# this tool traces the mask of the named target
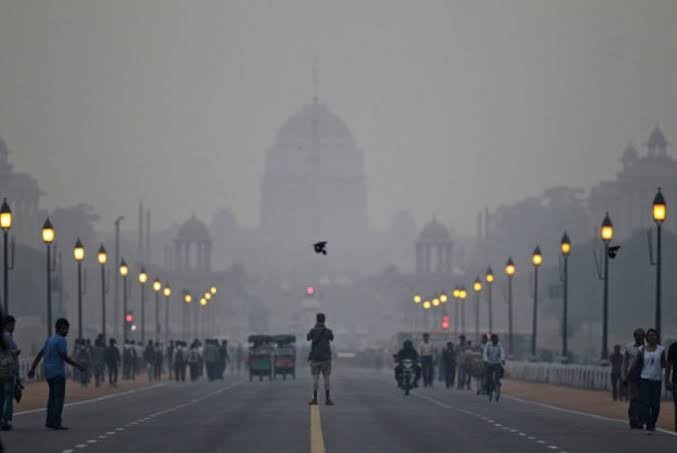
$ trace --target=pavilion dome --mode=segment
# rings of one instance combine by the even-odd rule
[[[418,239],[419,242],[436,242],[434,243],[451,242],[451,236],[448,228],[444,225],[438,221],[435,216],[431,221],[424,226],[419,234]]]
[[[188,241],[212,241],[207,226],[193,214],[186,222],[179,227],[176,239]]]
[[[668,143],[662,131],[658,125],[656,125],[651,133],[647,142],[647,146],[651,149],[655,148],[660,149],[667,147]]]

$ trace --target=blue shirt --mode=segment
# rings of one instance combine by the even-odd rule
[[[67,345],[66,338],[58,334],[54,334],[47,339],[43,348],[43,363],[44,377],[47,379],[53,378],[59,376],[65,377],[65,367],[62,355],[67,353]]]

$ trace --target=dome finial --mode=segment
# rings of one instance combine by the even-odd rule
[[[319,86],[318,63],[318,58],[316,55],[313,59],[312,73],[313,77],[313,103],[317,103],[319,99],[318,90],[319,92]]]

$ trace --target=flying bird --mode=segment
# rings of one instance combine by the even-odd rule
[[[321,241],[323,242],[318,242],[314,244],[314,249],[315,253],[320,254],[327,255],[327,249],[326,251],[327,241]]]

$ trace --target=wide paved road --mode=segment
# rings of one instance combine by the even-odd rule
[[[629,431],[624,423],[576,414],[506,398],[497,405],[469,392],[418,389],[411,397],[405,397],[396,390],[390,376],[381,373],[337,369],[335,381],[335,406],[310,409],[307,403],[310,381],[306,378],[295,381],[249,382],[237,376],[228,376],[225,382],[182,384],[171,383],[109,398],[70,406],[65,410],[65,422],[71,429],[62,433],[43,429],[44,412],[27,413],[16,416],[14,431],[1,435],[9,452],[58,452],[127,453],[220,452],[345,453],[372,452],[402,453],[407,452],[577,452],[629,452],[646,451],[656,453],[677,451],[677,437],[662,432],[650,437],[641,432]]]

